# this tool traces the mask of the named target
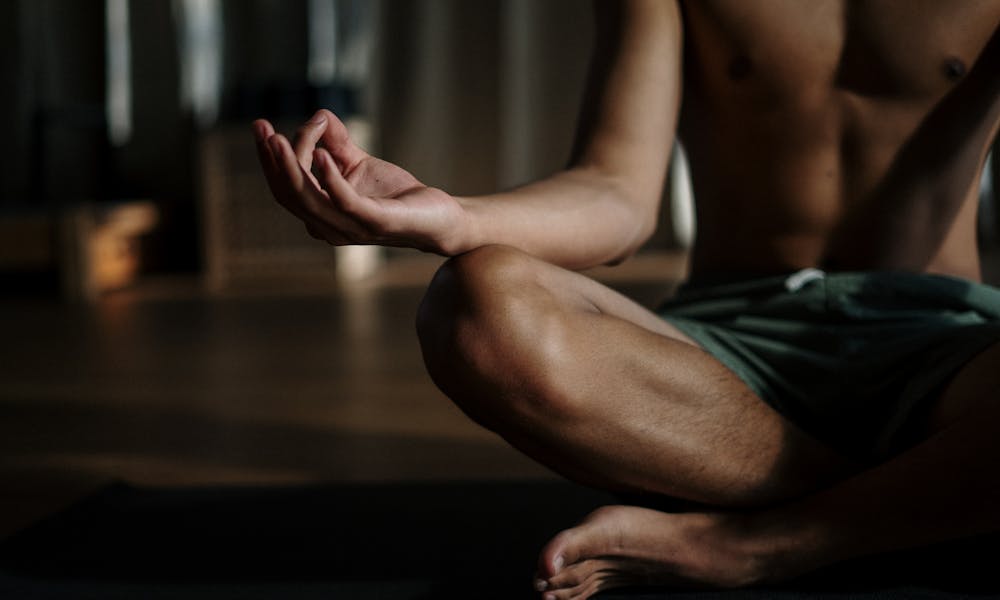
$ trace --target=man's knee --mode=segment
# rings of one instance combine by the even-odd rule
[[[443,342],[448,347],[453,346],[460,326],[488,326],[500,306],[507,301],[512,288],[527,275],[529,257],[514,249],[501,246],[486,246],[452,258],[445,262],[435,275],[419,307],[417,317],[417,331],[424,349],[438,349]]]
[[[444,360],[452,366],[456,357],[476,370],[487,370],[489,364],[499,362],[516,346],[522,343],[527,332],[537,324],[532,322],[539,318],[539,297],[544,291],[537,277],[538,261],[523,252],[503,246],[486,246],[448,260],[436,273],[418,310],[417,331],[428,367],[433,370]]]
[[[553,361],[564,354],[559,346],[565,343],[565,322],[554,297],[544,285],[542,271],[546,265],[518,250],[500,246],[488,246],[451,259],[444,264],[435,276],[418,310],[417,328],[426,366],[437,385],[467,412],[502,410],[549,410],[559,397],[558,368]]]

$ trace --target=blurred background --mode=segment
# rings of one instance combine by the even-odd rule
[[[0,99],[0,114],[7,136],[0,153],[0,263],[6,292],[95,300],[103,291],[124,287],[144,275],[196,274],[215,292],[243,284],[331,284],[339,265],[341,279],[367,275],[384,258],[379,250],[347,249],[337,253],[313,244],[298,224],[269,203],[248,140],[248,122],[263,116],[291,130],[319,107],[330,107],[348,122],[356,139],[370,151],[405,166],[424,181],[460,194],[494,191],[533,179],[563,166],[571,140],[592,36],[589,7],[572,2],[487,1],[471,4],[457,1],[389,2],[330,0],[269,1],[265,0],[46,0],[3,2],[5,94]]]
[[[94,301],[107,291],[172,280],[215,293],[260,288],[335,290],[372,275],[393,258],[413,259],[414,253],[351,248],[335,251],[316,244],[268,198],[248,138],[251,119],[265,116],[289,132],[319,107],[331,108],[347,121],[355,138],[371,152],[406,167],[422,180],[461,195],[488,192],[541,177],[563,165],[571,142],[593,33],[589,6],[574,1],[484,0],[471,3],[455,0],[8,0],[0,5],[2,38],[0,116],[5,134],[0,161],[0,294]],[[675,161],[660,229],[643,254],[675,251],[691,244],[693,216],[682,161]],[[984,248],[993,245],[998,222],[990,180],[984,177],[981,231]]]
[[[413,251],[330,247],[310,239],[299,222],[272,202],[256,163],[249,122],[264,116],[289,133],[321,106],[338,112],[362,147],[404,166],[427,183],[461,194],[488,192],[534,179],[563,166],[568,157],[593,34],[589,4],[568,0],[10,0],[0,3],[1,118],[5,135],[0,155],[0,536],[12,533],[114,481],[153,487],[517,479],[548,480],[553,476],[466,420],[434,387],[424,371],[412,323],[420,296],[441,259]],[[672,227],[665,227],[645,253],[625,267],[594,274],[654,304],[669,292],[685,268]]]
[[[240,486],[504,479],[550,480],[554,476],[467,421],[432,385],[423,368],[412,324],[418,301],[440,259],[415,252],[369,248],[333,249],[308,237],[299,222],[272,203],[256,164],[249,123],[264,116],[288,132],[322,106],[338,112],[363,147],[408,169],[424,182],[460,194],[483,193],[529,181],[563,166],[568,156],[593,34],[589,4],[571,0],[7,0],[0,3],[0,118],[4,134],[0,160],[0,538],[115,481],[147,487]],[[659,231],[638,256],[616,270],[598,269],[592,275],[653,306],[682,279],[693,219],[683,163],[675,159]],[[983,180],[983,248],[993,248],[998,220],[989,180]]]

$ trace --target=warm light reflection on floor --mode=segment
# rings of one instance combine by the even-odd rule
[[[554,477],[551,473],[510,449],[501,439],[469,422],[433,385],[424,371],[412,321],[425,284],[442,261],[434,257],[392,260],[375,275],[338,294],[271,288],[233,292],[223,297],[208,297],[190,282],[154,283],[109,295],[93,306],[1,300],[0,327],[9,343],[0,348],[0,490],[0,536],[113,479],[154,486],[283,484]],[[593,274],[646,296],[649,304],[663,296],[684,267],[683,257],[643,257],[621,270],[599,269]]]

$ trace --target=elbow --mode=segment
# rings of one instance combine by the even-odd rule
[[[607,232],[614,244],[607,250],[606,259],[600,262],[608,266],[617,266],[636,254],[652,236],[657,226],[662,192],[663,181],[638,183],[633,178],[611,175],[599,169],[585,168],[577,171],[586,174],[591,189],[600,190],[599,195],[605,208],[602,212],[605,225],[611,226],[612,230]]]
[[[652,236],[656,229],[658,218],[658,203],[629,203],[629,213],[625,232],[622,237],[623,244],[609,261],[604,264],[610,266],[617,266],[636,254]]]

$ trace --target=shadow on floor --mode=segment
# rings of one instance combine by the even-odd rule
[[[325,598],[415,600],[447,598],[498,599],[533,598],[530,587],[537,551],[556,532],[575,523],[595,507],[615,501],[606,494],[562,482],[467,482],[258,488],[143,489],[116,484],[0,544],[0,598]],[[993,595],[983,579],[996,571],[996,539],[840,568],[781,589],[728,592],[672,593],[668,597],[693,600],[787,598],[963,598],[969,593]],[[601,598],[665,598],[663,591],[635,591],[630,594],[607,594]]]

